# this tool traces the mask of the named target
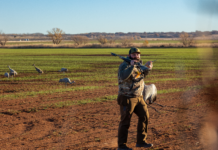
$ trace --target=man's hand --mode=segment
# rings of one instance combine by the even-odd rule
[[[131,63],[130,61],[131,66],[134,66],[134,63],[138,61],[136,60],[131,60]]]
[[[153,67],[153,62],[151,61],[149,61],[144,65],[150,69],[154,68]]]

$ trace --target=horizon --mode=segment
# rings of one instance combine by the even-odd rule
[[[143,32],[113,32],[115,33],[109,32],[89,32],[87,33],[75,33],[78,34],[82,34],[97,33],[104,33],[109,34],[122,33],[126,34],[131,33],[145,33]],[[16,35],[23,34],[40,34],[47,35],[48,33],[43,34],[45,33],[36,32],[34,33],[4,33],[9,35],[12,34],[18,34]],[[179,32],[175,31],[174,33],[180,33],[184,32],[189,33],[194,33],[198,31],[201,32],[207,32],[218,31],[218,30],[205,31],[201,31],[197,30],[196,31],[192,31],[188,32],[184,31]],[[148,33],[162,33],[160,32],[154,32],[156,31],[152,32],[145,32]],[[162,32],[163,33],[168,33],[173,31],[165,31],[167,32]],[[70,33],[64,33],[67,34],[72,34]]]
[[[67,34],[104,33],[114,33],[119,32],[128,33],[134,32],[138,33],[147,32],[192,32],[199,31],[203,32],[208,31],[218,30],[218,21],[217,12],[218,0],[196,0],[192,1],[184,0],[172,1],[174,0],[160,1],[161,0],[150,1],[138,0],[134,2],[130,0],[123,0],[117,1],[113,0],[109,1],[102,1],[98,0],[88,1],[89,0],[74,1],[66,0],[62,2],[56,0],[50,1],[52,0],[42,1],[44,0],[32,1],[22,0],[20,1],[13,0],[2,2],[0,8],[0,14],[7,14],[1,16],[1,20],[0,31],[6,34],[29,34],[40,33],[45,34],[53,28],[59,28]]]

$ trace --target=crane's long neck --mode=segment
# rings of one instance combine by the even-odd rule
[[[35,69],[39,69],[35,66],[34,64]]]
[[[70,84],[74,83],[74,81],[68,83],[70,83]]]

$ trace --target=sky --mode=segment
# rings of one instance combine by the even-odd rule
[[[59,28],[68,34],[75,34],[95,32],[104,32],[109,33],[122,32],[126,33],[131,32],[183,32],[207,31],[218,30],[218,14],[216,10],[218,5],[218,0],[207,0],[212,2],[213,1],[215,5],[209,5],[209,9],[204,9],[205,4],[199,5],[200,1],[204,2],[204,0],[179,0],[0,0],[0,31],[7,34],[16,34],[41,33],[45,34],[53,28]]]

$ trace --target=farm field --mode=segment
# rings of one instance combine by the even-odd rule
[[[35,45],[48,44],[53,45],[52,41],[51,40],[33,41],[29,40],[31,41],[8,41],[6,45],[11,45],[9,46],[18,45]],[[175,40],[149,40],[147,41],[151,44],[172,44],[181,43],[181,41]],[[59,44],[64,45],[76,44],[73,42],[75,41],[70,40],[64,40]],[[91,40],[86,44],[101,44],[96,40]],[[209,41],[199,41],[199,43],[217,43],[217,41],[213,40],[215,41],[211,41],[207,40]],[[134,40],[133,43],[140,44],[141,42],[141,44],[146,40]],[[121,44],[121,41],[116,39],[115,44]]]
[[[18,45],[32,45],[49,44],[53,44],[51,40],[46,40],[42,41],[44,40],[39,41],[32,40],[28,41],[8,41],[6,45],[11,45],[9,46]],[[174,40],[170,39],[166,40],[160,39],[156,39],[154,40],[148,39],[148,43],[151,44],[179,44],[183,43],[179,40]],[[207,44],[212,43],[218,43],[218,40],[196,40],[196,43],[200,44],[209,43]],[[60,44],[73,44],[75,43],[71,40],[63,40]],[[101,44],[96,40],[91,40],[87,43],[92,44]],[[141,40],[143,39],[139,40],[134,40],[133,43],[142,43],[140,44],[144,43],[145,40]],[[120,44],[121,42],[120,40],[116,40],[115,42],[116,44]]]
[[[117,73],[119,65],[122,61],[119,57],[111,56],[111,52],[124,56],[127,56],[129,48],[81,49],[53,49],[50,48],[46,49],[0,49],[0,134],[0,149],[4,150],[13,149],[48,149],[55,150],[66,149],[99,150],[103,149],[108,150],[117,150],[117,134],[120,117],[119,107],[116,101],[118,90],[117,77]],[[211,100],[217,101],[217,93],[211,94],[210,89],[218,89],[217,84],[218,49],[202,48],[157,48],[159,49],[140,48],[141,52],[141,59],[145,62],[151,60],[155,60],[153,69],[145,79],[145,84],[155,84],[158,90],[157,103],[168,106],[163,108],[154,104],[150,105],[160,110],[160,114],[148,106],[150,115],[147,141],[154,144],[153,150],[206,149],[202,140],[204,133],[202,129],[207,118],[211,111]],[[131,123],[127,145],[135,150],[141,150],[144,148],[135,148],[137,129],[137,116],[133,115]],[[19,73],[13,79],[4,77],[4,73],[9,71],[8,65]],[[59,79],[67,77],[76,83],[66,85],[63,83],[59,83]],[[44,74],[40,75],[34,68],[33,64],[43,70]],[[67,73],[58,72],[62,67],[70,69]],[[212,82],[205,82],[212,78]],[[211,58],[209,54],[213,54]]]

